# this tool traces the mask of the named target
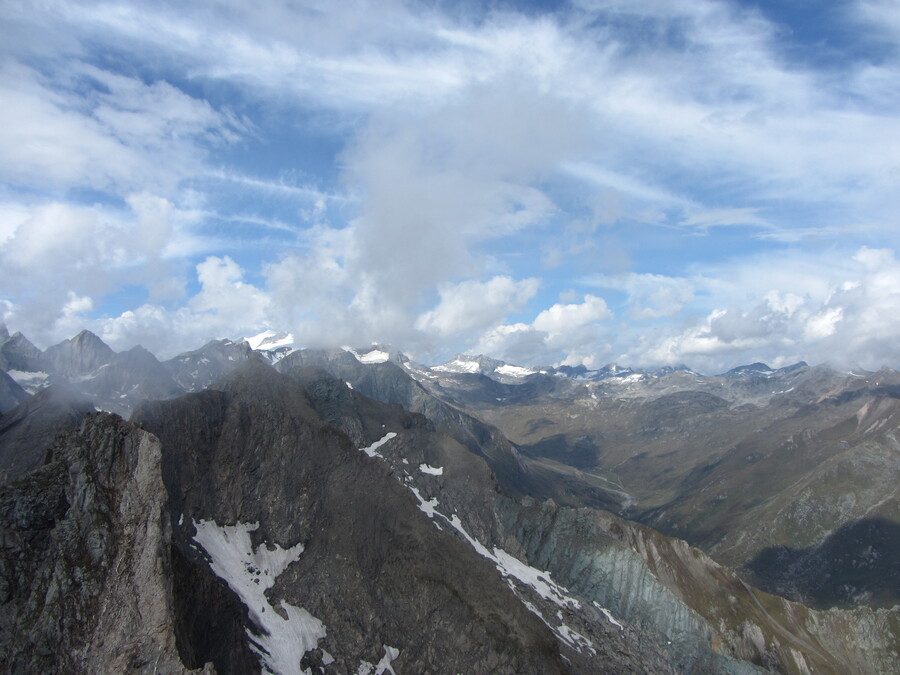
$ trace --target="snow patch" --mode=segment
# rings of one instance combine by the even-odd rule
[[[425,513],[430,518],[434,518],[435,514],[442,515],[435,511],[435,508],[438,504],[438,500],[435,498],[426,501],[422,496],[417,488],[413,486],[408,486],[419,502],[419,509]]]
[[[531,368],[517,366],[505,364],[496,368],[494,372],[504,376],[515,377],[525,377],[536,373],[537,371]]]
[[[226,582],[248,608],[250,617],[259,630],[258,635],[247,629],[250,646],[259,658],[265,675],[293,675],[300,672],[300,662],[306,652],[316,648],[318,641],[326,637],[326,629],[323,623],[304,609],[281,601],[280,608],[286,619],[270,604],[264,592],[274,585],[276,578],[292,563],[298,560],[304,549],[302,542],[285,550],[276,544],[270,549],[265,543],[254,551],[249,533],[258,529],[259,523],[237,523],[232,526],[220,526],[214,521],[192,521],[197,531],[193,538],[211,558],[210,567],[215,574]]]
[[[433,467],[427,464],[419,464],[419,469],[422,473],[437,476],[441,476],[443,473],[443,467]]]
[[[356,355],[359,361],[364,364],[386,363],[390,358],[388,353],[377,349],[361,355]]]
[[[481,368],[480,364],[476,361],[463,360],[458,358],[444,364],[431,367],[433,371],[457,373],[479,373]]]
[[[358,449],[371,457],[379,457],[384,458],[381,454],[377,452],[377,449],[393,438],[397,435],[395,432],[389,432],[380,439],[369,446]]]
[[[353,390],[353,386],[352,385],[349,381],[345,381],[345,385],[351,390]]]
[[[610,623],[616,626],[621,630],[625,630],[623,624],[616,620],[608,609],[601,606],[595,601],[593,601],[594,606],[600,611],[601,611]]]
[[[244,341],[248,343],[252,350],[274,350],[283,347],[288,347],[293,346],[294,342],[292,334],[288,333],[277,333],[272,330],[267,330],[254,336],[244,338]]]
[[[532,588],[538,595],[564,609],[580,609],[581,603],[576,599],[568,595],[565,588],[553,581],[549,572],[542,571],[528,565],[496,546],[491,551],[465,530],[458,515],[454,514],[450,518],[436,510],[439,501],[435,498],[426,501],[416,487],[407,482],[407,487],[411,490],[419,503],[419,509],[432,519],[437,528],[442,529],[434,516],[439,516],[456,530],[475,550],[479,554],[492,562],[513,591],[530,611],[539,617],[557,636],[563,642],[579,652],[586,650],[593,654],[597,653],[590,639],[573,630],[562,621],[562,611],[558,612],[559,624],[555,626],[545,618],[533,604],[522,598],[512,579]],[[608,619],[621,627],[609,613],[603,610]],[[419,469],[429,466],[424,464]]]
[[[360,363],[367,364],[373,364],[388,362],[391,356],[386,352],[376,348],[368,352],[361,354],[348,346],[344,346],[342,349],[353,355]]]
[[[383,645],[385,653],[377,665],[374,665],[366,661],[362,661],[358,667],[357,671],[357,675],[382,675],[386,672],[390,672],[393,675],[397,675],[391,664],[399,655],[400,651],[396,648],[387,645]]]
[[[557,627],[549,626],[560,639],[574,649],[580,652],[586,649],[591,652],[592,655],[596,655],[596,650],[593,646],[592,642],[585,636],[573,630],[564,623],[560,623]]]
[[[28,371],[10,370],[6,373],[14,380],[28,393],[33,395],[38,391],[46,387],[50,377],[48,373],[39,371]]]
[[[502,549],[495,547],[492,552],[474,538],[464,529],[458,516],[454,514],[448,521],[473,547],[479,554],[493,562],[503,577],[512,577],[529,586],[533,589],[543,598],[550,601],[563,608],[580,609],[580,602],[565,593],[565,589],[552,580],[550,573],[536,569],[522,562]]]

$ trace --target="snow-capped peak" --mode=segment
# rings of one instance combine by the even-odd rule
[[[374,364],[386,362],[390,360],[390,353],[374,345],[368,352],[359,352],[348,346],[343,346],[342,349],[351,354],[361,363],[366,364]]]
[[[285,347],[293,346],[294,342],[292,334],[284,332],[277,332],[273,330],[266,330],[256,335],[243,338],[243,341],[247,343],[253,350],[273,350]]]
[[[481,355],[475,355],[459,354],[452,360],[440,365],[434,366],[431,369],[438,372],[479,374],[489,374],[493,372],[498,368],[506,365],[504,362]]]

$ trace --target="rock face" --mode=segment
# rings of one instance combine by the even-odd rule
[[[761,378],[795,377],[795,384],[832,395],[776,421],[799,450],[779,466],[788,474],[802,461],[815,467],[795,514],[822,522],[814,507],[832,508],[817,487],[829,476],[862,476],[879,466],[890,475],[895,399],[889,384],[837,390],[805,366],[788,373],[752,368],[704,391],[671,391],[692,374],[681,371],[656,376],[610,368],[606,379],[589,382],[588,394],[631,378],[659,394],[631,401],[565,398],[587,384],[499,367],[516,386],[476,374],[444,373],[465,380],[465,386],[415,382],[425,371],[383,350],[296,351],[269,366],[245,344],[220,341],[162,364],[139,347],[71,379],[102,401],[121,395],[126,408],[153,394],[167,399],[140,403],[130,423],[94,409],[80,394],[53,385],[0,416],[0,672],[326,673],[445,672],[538,673],[892,673],[899,656],[900,608],[894,608],[896,535],[884,510],[806,549],[774,549],[759,565],[785,572],[798,593],[810,591],[797,580],[855,572],[872,608],[819,611],[759,591],[685,542],[605,511],[561,505],[547,496],[578,492],[591,480],[602,494],[635,497],[590,463],[593,456],[612,462],[615,434],[631,435],[647,449],[626,471],[666,466],[665,439],[687,442],[716,431],[714,420],[732,419],[741,431],[765,418],[748,401],[765,399]],[[456,407],[467,395],[493,413],[522,409],[538,396],[543,417],[530,416],[529,429],[544,440],[518,451],[498,430]],[[733,474],[753,485],[755,463],[740,464],[746,447],[721,452],[707,471],[698,471],[692,454],[675,454],[690,465],[679,468],[697,489]],[[568,406],[569,421],[589,409],[607,423],[603,434],[579,439],[552,417],[556,407]],[[873,479],[854,493],[861,503],[888,486],[890,479]],[[227,375],[201,391],[173,398],[219,373]],[[667,513],[689,512],[688,504],[669,498]],[[826,433],[795,435],[811,419]],[[771,500],[765,507],[785,510],[791,505]],[[745,398],[735,410],[732,392]]]
[[[21,332],[16,332],[6,340],[0,343],[0,357],[5,365],[3,370],[36,371],[41,371],[43,366],[42,354]]]
[[[410,376],[404,368],[391,360],[368,362],[351,351],[340,350],[297,350],[274,364],[279,372],[285,373],[309,366],[322,368],[340,381],[349,383],[355,390],[372,399],[400,406],[406,410],[424,415],[441,431],[452,437],[475,453],[487,459],[503,487],[513,493],[519,493],[531,478],[523,469],[522,461],[516,450],[498,430],[435,396]]]
[[[114,358],[115,352],[98,337],[89,331],[83,330],[76,336],[46,349],[42,356],[47,371],[66,378],[70,378],[88,374],[108,363]]]
[[[29,397],[26,391],[14,380],[4,372],[0,371],[0,413],[3,413],[15,407]]]
[[[163,365],[178,385],[186,392],[194,392],[203,390],[218,380],[226,376],[244,362],[251,359],[262,360],[261,356],[252,350],[247,342],[233,342],[229,340],[216,340],[208,343],[199,349],[181,354],[163,363]]]
[[[621,653],[643,653],[645,665],[654,657],[681,672],[749,673],[758,671],[844,673],[891,672],[900,619],[897,611],[811,612],[806,607],[751,589],[738,576],[682,542],[600,510],[563,508],[550,501],[509,499],[497,486],[484,459],[433,433],[433,427],[397,417],[399,411],[377,405],[318,369],[294,369],[286,373],[302,384],[317,412],[362,442],[384,431],[379,422],[388,421],[387,428],[403,428],[396,438],[378,448],[378,453],[429,508],[435,521],[447,525],[451,513],[467,535],[498,557],[509,553],[561,584],[580,606],[566,609],[565,625],[590,639],[598,655],[616,643]],[[555,627],[551,611],[545,612],[546,621]],[[598,616],[586,616],[586,608],[596,609]],[[536,608],[545,611],[546,606],[535,601]]]
[[[129,350],[116,354],[109,362],[93,372],[79,383],[79,388],[99,406],[106,410],[127,415],[137,403],[144,400],[170,398],[184,393],[184,389],[177,384],[163,365],[158,361],[154,355],[142,347],[137,346]]]
[[[0,553],[0,669],[9,673],[60,672],[80,673],[99,672],[186,673],[175,648],[170,552],[170,528],[160,470],[160,445],[155,438],[113,415],[89,415],[79,429],[62,438],[49,463],[0,489],[0,516],[4,531]]]

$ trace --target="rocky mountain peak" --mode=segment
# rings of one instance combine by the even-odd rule
[[[0,355],[6,363],[8,370],[28,371],[33,372],[42,370],[43,365],[41,351],[26,338],[21,332],[17,331],[0,345]]]
[[[47,369],[55,374],[71,377],[75,377],[89,373],[110,362],[115,355],[114,351],[93,333],[87,330],[83,330],[75,336],[50,347],[44,352],[43,356]]]
[[[757,362],[751,364],[743,365],[733,368],[722,375],[725,377],[731,378],[750,377],[766,377],[776,372],[765,363]]]

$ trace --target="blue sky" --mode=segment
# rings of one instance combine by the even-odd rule
[[[291,331],[302,346],[389,343],[430,364],[458,352],[482,352],[520,364],[685,364],[708,373],[759,359],[776,366],[802,360],[877,367],[900,365],[900,271],[895,258],[900,230],[900,5],[890,0],[739,2],[708,0],[587,0],[543,3],[265,2],[191,2],[3,2],[0,19],[0,311],[6,324],[44,347],[88,327],[119,350],[140,343],[164,357],[220,337],[238,338],[267,328]]]

